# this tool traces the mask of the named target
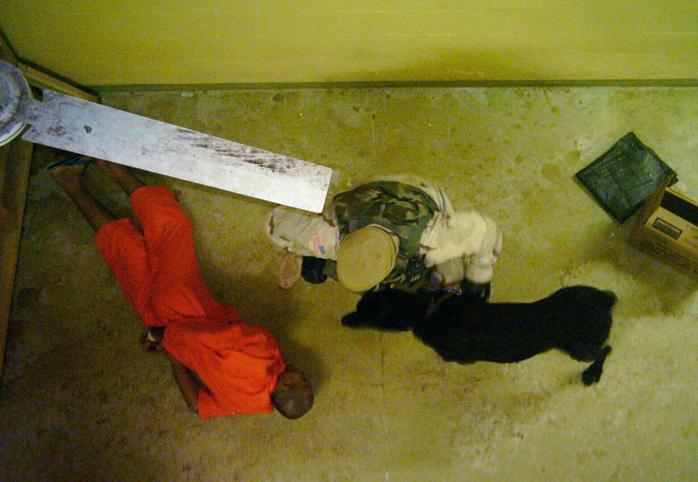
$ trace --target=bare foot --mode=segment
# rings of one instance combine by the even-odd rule
[[[101,160],[96,160],[96,164],[102,169],[109,174],[117,177],[130,176],[130,170],[125,166],[108,161],[99,159]]]
[[[118,164],[103,160],[97,160],[97,165],[113,178],[129,196],[134,191],[143,185],[143,183],[135,178],[131,173],[128,167]]]
[[[100,159],[96,159],[95,161],[98,166],[102,169],[106,171],[111,172],[113,171],[115,167],[118,167],[118,165],[108,161]]]
[[[86,164],[80,164],[78,165],[68,165],[58,166],[50,170],[50,174],[55,181],[62,186],[80,184],[82,176],[87,166]]]

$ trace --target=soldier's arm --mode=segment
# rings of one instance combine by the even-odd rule
[[[502,250],[502,236],[500,227],[493,219],[486,215],[482,215],[483,220],[485,221],[486,229],[482,242],[478,251],[471,256],[468,265],[465,275],[466,279],[471,282],[480,284],[489,283],[493,275],[493,269]]]
[[[461,257],[456,258],[452,258],[442,263],[435,265],[432,280],[432,286],[435,288],[450,288],[455,287],[462,281],[465,276],[466,265],[465,260]]]

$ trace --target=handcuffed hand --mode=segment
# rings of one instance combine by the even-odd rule
[[[141,337],[141,344],[146,352],[163,354],[167,352],[162,345],[162,337],[164,329],[159,327],[147,330]]]

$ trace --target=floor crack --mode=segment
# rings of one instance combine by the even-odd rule
[[[387,405],[385,383],[385,349],[383,333],[379,333],[380,353],[380,365],[381,369],[380,380],[382,404],[382,408],[381,415],[384,435],[386,442],[388,439],[388,430],[387,409]],[[388,448],[389,444],[384,444],[386,461],[388,460]]]

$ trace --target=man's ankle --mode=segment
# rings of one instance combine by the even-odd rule
[[[81,176],[72,174],[69,175],[60,173],[51,173],[51,176],[57,184],[58,183],[61,187],[68,189],[73,188],[82,188],[82,183]]]

